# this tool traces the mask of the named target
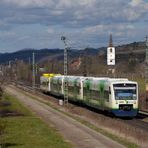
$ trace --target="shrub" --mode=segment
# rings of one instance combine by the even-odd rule
[[[6,126],[6,121],[4,121],[0,116],[0,146],[3,146],[4,142],[4,137]]]
[[[1,86],[0,87],[0,100],[2,98],[3,94],[3,90]]]

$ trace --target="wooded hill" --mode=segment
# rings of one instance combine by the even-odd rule
[[[87,48],[83,50],[72,49],[68,51],[69,67],[69,73],[72,74],[78,74],[87,73],[88,75],[92,75],[105,74],[108,68],[106,65],[106,51],[107,47],[97,48],[99,49],[91,48]],[[25,64],[26,63],[32,64],[32,54],[34,51],[35,55],[35,61],[39,68],[45,67],[46,71],[48,72],[63,73],[63,60],[64,58],[63,49],[42,49],[38,50],[34,49],[25,49],[11,53],[1,53],[0,56],[0,64],[4,64],[18,60],[23,60]],[[140,71],[139,70],[143,71],[144,64],[145,58],[145,51],[146,47],[144,42],[135,42],[129,44],[118,46],[116,48],[116,71],[123,73],[127,72],[129,73],[134,72],[139,73]]]

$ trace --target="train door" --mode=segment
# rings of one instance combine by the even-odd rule
[[[60,93],[60,88],[59,79],[58,77],[56,83],[57,94],[59,97]]]
[[[104,110],[105,108],[104,109],[105,105],[105,95],[104,97],[105,93],[105,89],[104,91],[105,88],[104,81],[100,81],[99,87],[100,97],[99,96],[100,100],[100,109]]]
[[[62,91],[62,85],[61,78],[58,79],[59,87],[59,93],[61,97]]]
[[[51,81],[50,83],[51,78],[49,78],[48,81],[48,87],[49,93],[51,90]]]
[[[83,80],[80,80],[80,88],[79,92],[80,96],[80,99],[83,100]]]
[[[64,95],[64,77],[62,77],[61,80],[61,94]]]
[[[109,85],[108,96],[108,101],[107,99],[108,103],[107,105],[109,110],[110,107],[112,98],[111,91],[111,87]]]
[[[91,98],[90,93],[90,87],[91,83],[90,80],[86,80],[85,85],[83,88],[84,88],[83,91],[84,98],[86,103],[89,104],[90,100],[90,96]]]
[[[78,96],[78,92],[77,88],[78,90],[77,83],[77,78],[76,80],[75,78],[74,83],[73,90],[74,88],[73,92],[73,96],[74,100],[77,100]]]

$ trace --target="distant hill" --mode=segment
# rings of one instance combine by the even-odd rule
[[[63,51],[64,53],[63,49],[42,49],[38,50],[34,49],[28,49],[30,48],[26,49],[25,49],[10,53],[1,53],[0,56],[0,64],[8,63],[9,61],[22,60],[28,63],[29,61],[31,62],[33,51],[35,54],[35,58],[36,62],[42,62],[50,59],[56,61],[56,60],[63,61],[64,56]],[[145,46],[144,42],[135,42],[129,44],[117,46],[116,49],[116,54],[117,60],[125,60],[133,56],[137,58],[140,62],[144,61],[145,57]],[[103,48],[96,48],[98,49],[92,48],[88,48],[84,50],[80,50],[72,49],[68,51],[68,57],[71,59],[77,58],[84,55],[84,54],[87,56],[103,55],[105,56],[106,54],[106,47],[101,47]]]
[[[145,51],[146,47],[144,42],[133,42],[135,43],[126,44],[128,45],[117,46],[116,49],[116,59],[118,63],[119,59],[121,61],[127,61],[125,60],[133,58],[139,61],[140,62],[144,62],[145,58]]]
[[[49,56],[53,56],[54,55],[63,53],[63,50],[59,49],[42,49],[38,50],[34,49],[22,49],[24,50],[20,50],[12,53],[4,53],[0,54],[0,61],[1,65],[3,63],[7,63],[9,61],[15,61],[16,59],[18,60],[22,60],[26,62],[30,62],[28,61],[32,59],[32,57],[33,51],[35,54],[35,60],[38,61],[45,57]]]
[[[64,56],[64,50],[62,49],[38,49],[40,50],[32,49],[22,49],[24,50],[15,51],[17,52],[7,53],[1,53],[0,56],[0,64],[8,63],[10,61],[15,61],[16,59],[18,60],[22,60],[28,63],[32,58],[33,51],[35,54],[35,58],[36,62],[38,62],[46,60],[50,58],[52,60],[63,60]],[[72,58],[74,58],[80,56],[84,54],[85,50],[78,50],[72,49],[68,51],[68,56]],[[99,49],[95,49],[89,48],[90,49],[86,49],[87,54],[92,55],[93,55],[97,54]]]

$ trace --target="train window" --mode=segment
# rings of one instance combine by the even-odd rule
[[[74,91],[75,96],[77,94],[79,94],[79,88],[76,86],[75,86],[73,91]]]
[[[136,98],[136,89],[115,89],[115,99],[118,100],[136,100],[137,96]]]
[[[68,90],[71,94],[74,90],[75,89],[71,86],[68,86]]]
[[[109,101],[109,91],[104,91],[104,98],[105,98],[108,103]]]
[[[130,84],[124,83],[120,83],[118,84],[113,84],[113,87],[136,87],[136,84]]]
[[[99,91],[93,90],[91,90],[91,98],[94,100],[99,100],[99,95],[100,97]]]
[[[47,86],[48,84],[48,82],[42,82],[43,87],[44,86]]]
[[[90,96],[91,94],[91,93],[88,89],[84,87],[83,92],[84,98],[86,98]]]

